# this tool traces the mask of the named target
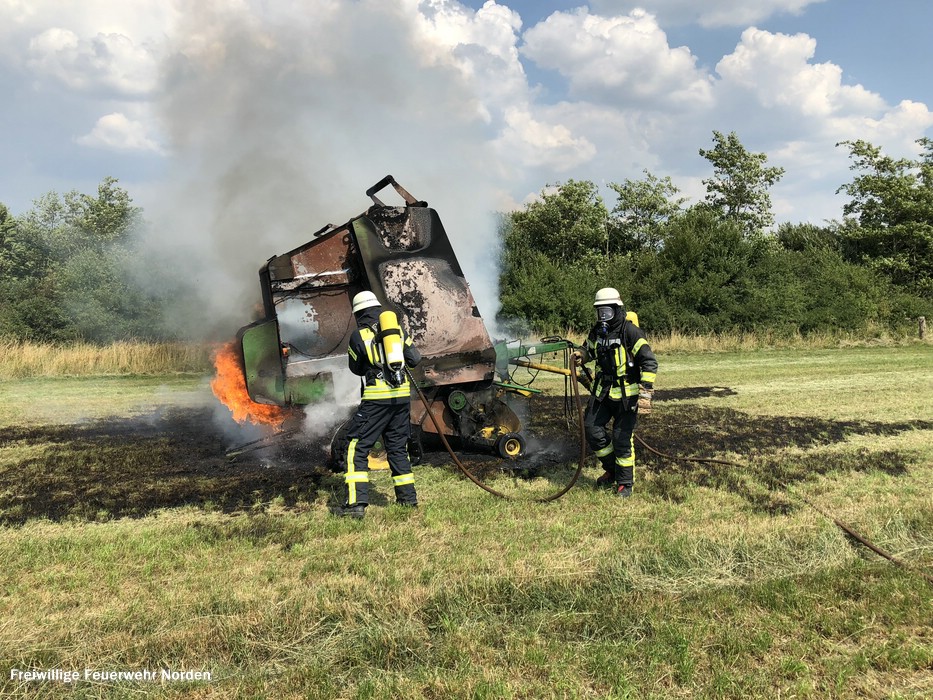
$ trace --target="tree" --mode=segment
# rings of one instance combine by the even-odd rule
[[[618,196],[617,202],[611,213],[609,232],[609,253],[621,253],[660,249],[663,243],[663,224],[682,212],[682,207],[687,198],[673,198],[680,192],[668,176],[660,180],[646,169],[642,180],[625,179],[622,184],[608,183]]]
[[[128,193],[117,185],[117,179],[108,176],[100,183],[96,197],[72,191],[62,196],[52,192],[37,200],[33,209],[17,221],[11,232],[5,224],[0,242],[0,272],[4,273],[0,294],[5,302],[0,321],[0,332],[42,340],[63,340],[77,337],[100,342],[126,337],[158,337],[162,329],[159,300],[139,290],[130,278],[128,270],[135,257],[133,233],[141,220],[141,210],[134,206]]]
[[[538,329],[558,332],[569,327],[578,327],[592,320],[592,296],[599,287],[616,285],[628,270],[618,265],[608,266],[607,233],[608,212],[593,182],[572,180],[542,192],[540,200],[527,204],[524,210],[501,217],[499,232],[503,244],[500,280],[501,306],[499,321],[504,324],[519,319]]]
[[[133,205],[129,194],[117,185],[118,181],[112,177],[105,177],[100,184],[96,197],[71,190],[63,196],[51,192],[36,200],[34,208],[22,218],[21,224],[31,235],[43,240],[48,247],[54,260],[65,261],[78,252],[89,249],[103,251],[115,244],[126,242],[141,219],[141,210]]]
[[[838,252],[841,248],[839,238],[835,230],[831,227],[822,227],[807,223],[799,224],[785,223],[779,225],[775,237],[777,244],[785,250],[802,252],[817,249],[831,249]]]
[[[48,260],[48,251],[41,240],[10,215],[5,205],[0,204],[0,278],[7,279],[23,279],[40,277],[45,268]]]
[[[725,331],[738,326],[741,311],[752,288],[750,270],[756,267],[762,248],[761,240],[746,240],[738,223],[721,219],[711,209],[693,208],[669,224],[665,246],[654,259],[646,259],[638,272],[638,282],[632,304],[646,324],[657,330],[682,330],[694,332]]]
[[[0,203],[0,335],[23,339],[60,339],[67,324],[60,311],[55,289],[47,277],[49,262],[48,249],[35,233],[22,226],[18,220],[10,216],[6,207]]]
[[[607,254],[607,224],[608,212],[594,182],[570,180],[556,186],[556,191],[542,190],[541,199],[526,205],[525,211],[513,212],[505,241],[506,249],[521,256],[531,251],[541,252],[557,263],[583,262],[587,264],[602,265]]]
[[[698,153],[714,166],[714,177],[702,181],[708,193],[704,200],[707,206],[719,212],[723,219],[738,223],[746,236],[755,236],[774,223],[769,188],[781,179],[785,171],[780,167],[764,167],[768,157],[763,153],[751,153],[746,150],[733,131],[727,136],[718,131],[713,131],[714,148],[708,150],[700,149]]]
[[[849,148],[852,162],[850,169],[858,173],[851,182],[837,189],[852,198],[843,208],[844,215],[852,218],[840,230],[844,234],[848,253],[852,259],[880,272],[894,284],[915,294],[928,297],[933,296],[933,140],[925,138],[916,141],[924,150],[919,160],[895,159],[884,155],[880,148],[862,140],[840,142]]]

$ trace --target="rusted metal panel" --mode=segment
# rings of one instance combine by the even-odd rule
[[[449,410],[442,401],[432,402],[428,408],[421,400],[416,398],[411,402],[410,424],[418,426],[426,433],[437,433],[436,426],[429,416],[428,411],[433,414],[445,434],[453,435],[458,433],[452,416]]]
[[[274,259],[274,264],[270,264],[271,278],[276,289],[283,292],[300,287],[309,288],[348,284],[352,254],[350,236],[347,227],[340,227],[318,236],[311,241],[296,249]]]
[[[269,356],[282,351],[282,375],[275,395],[259,397],[268,401],[300,404],[323,400],[349,403],[359,399],[359,379],[349,372],[346,351],[356,323],[350,304],[355,293],[371,289],[387,308],[394,311],[424,358],[414,373],[420,385],[430,388],[431,411],[448,434],[456,434],[470,440],[487,442],[502,430],[517,429],[513,414],[499,398],[495,386],[497,354],[437,212],[405,191],[389,176],[366,192],[375,204],[341,226],[328,225],[314,233],[310,241],[286,253],[270,258],[260,272],[266,321],[275,323],[282,348],[267,348]],[[436,430],[419,398],[412,401],[412,423],[431,433]],[[374,195],[390,183],[403,198],[405,206],[387,206]],[[468,398],[469,409],[449,410],[444,400],[455,389]]]
[[[388,217],[381,208],[353,221],[352,230],[358,245],[361,261],[371,289],[398,313],[407,331],[425,358],[422,370],[427,380],[435,384],[492,381],[495,370],[495,350],[437,212],[428,207],[393,208],[391,219],[399,230],[408,231],[411,235],[401,238],[386,234],[379,224]],[[408,223],[400,226],[399,219],[404,216]]]

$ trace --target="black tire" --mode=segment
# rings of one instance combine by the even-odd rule
[[[498,455],[504,459],[517,459],[525,454],[526,444],[525,440],[519,433],[507,433],[500,436],[496,442],[496,448]]]

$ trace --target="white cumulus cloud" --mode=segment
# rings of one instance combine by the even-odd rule
[[[38,75],[51,77],[60,81],[73,90],[82,91],[104,91],[127,97],[141,96],[152,92],[155,86],[157,71],[157,59],[152,51],[121,34],[99,34],[83,38],[70,30],[52,26],[29,41],[27,65]]]
[[[827,0],[611,0],[592,0],[590,4],[595,12],[606,15],[627,13],[637,8],[645,9],[655,15],[666,25],[691,24],[696,23],[706,27],[743,26],[760,22],[775,15],[784,14],[799,14],[808,6]]]
[[[521,20],[516,12],[491,0],[475,12],[452,0],[424,0],[414,14],[417,39],[427,53],[437,61],[453,65],[469,84],[479,100],[478,109],[487,122],[501,120],[504,108],[529,99],[530,93],[526,76],[519,57],[518,45]]]
[[[766,107],[792,107],[802,115],[809,117],[824,117],[835,114],[875,112],[883,108],[884,102],[881,97],[859,85],[851,86],[842,84],[842,68],[831,63],[811,63],[816,51],[816,40],[805,34],[788,35],[749,28],[743,32],[740,43],[733,53],[723,58],[716,67],[717,72],[730,84],[750,90],[760,104]]]
[[[696,68],[696,59],[686,47],[669,47],[666,35],[652,15],[638,9],[625,16],[598,16],[579,8],[572,12],[555,13],[525,33],[522,54],[542,67],[555,70],[568,79],[572,94],[590,100],[624,106],[631,103],[662,103],[670,106],[701,107],[708,105],[711,95],[711,86],[708,76]]]
[[[545,167],[557,173],[561,173],[588,161],[596,154],[596,148],[586,137],[574,135],[573,131],[561,123],[548,123],[535,118],[529,111],[519,108],[507,109],[505,114],[506,126],[496,140],[496,148],[502,163],[512,162],[535,168]]]
[[[359,191],[388,172],[444,212],[465,202],[450,220],[467,220],[489,200],[514,202],[558,179],[589,179],[601,183],[641,177],[644,168],[659,176],[670,175],[695,202],[710,166],[696,151],[710,146],[711,131],[736,132],[745,147],[788,169],[774,196],[787,219],[840,214],[835,189],[850,178],[842,140],[863,138],[896,155],[916,155],[915,141],[933,127],[930,109],[915,98],[892,103],[875,92],[879,86],[846,81],[846,65],[816,60],[818,36],[778,34],[754,27],[768,18],[801,12],[818,0],[580,0],[578,9],[554,12],[534,25],[525,24],[511,0],[490,0],[474,8],[456,0],[197,0],[133,0],[132,4],[103,0],[0,0],[0,75],[12,89],[3,149],[13,172],[28,172],[42,152],[95,147],[132,155],[145,167],[170,152],[168,169],[209,220],[216,210],[219,222],[234,221],[262,255],[322,210],[356,211]],[[701,43],[673,47],[669,38],[674,25],[691,26],[677,35],[708,39],[700,25],[736,27],[743,31],[734,49],[700,63]],[[471,183],[473,195],[462,196],[464,184]],[[216,226],[227,237],[233,224]]]
[[[118,151],[149,151],[161,154],[162,150],[154,139],[149,136],[147,126],[140,121],[132,120],[121,113],[112,113],[99,118],[93,129],[87,134],[77,138],[76,142],[85,146],[103,148]]]

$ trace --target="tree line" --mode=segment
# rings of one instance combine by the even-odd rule
[[[0,337],[43,342],[62,342],[81,340],[104,343],[126,339],[163,340],[173,337],[166,316],[167,304],[173,293],[171,289],[147,290],[137,273],[150,262],[141,258],[138,233],[143,225],[142,210],[132,204],[131,196],[110,176],[100,183],[96,196],[71,191],[63,195],[52,192],[35,201],[33,208],[20,218],[11,216],[7,207],[0,202]]]
[[[897,330],[933,313],[933,140],[921,138],[919,159],[892,159],[867,141],[846,141],[854,177],[838,189],[849,197],[840,220],[821,225],[782,223],[775,230],[769,190],[785,174],[782,168],[767,165],[767,155],[747,151],[735,133],[713,132],[712,147],[698,151],[712,166],[704,200],[689,206],[669,177],[658,177],[646,170],[643,178],[608,184],[617,199],[610,210],[593,181],[572,180],[543,188],[539,199],[514,212],[499,214],[501,326],[544,332],[586,329],[592,321],[592,294],[604,285],[618,287],[629,307],[637,311],[643,326],[657,332],[776,331],[856,331],[881,325]],[[144,214],[111,176],[91,195],[74,192],[45,194],[24,216],[14,217],[0,202],[0,337],[58,342],[78,339],[104,343],[120,339],[162,340],[175,338],[168,311],[186,291],[174,285],[143,285],[138,270],[160,263],[143,257],[139,245]]]
[[[502,254],[500,323],[526,323],[538,331],[585,330],[592,322],[592,294],[600,287],[615,286],[645,327],[657,331],[706,332],[771,330],[780,332],[854,331],[880,326],[900,330],[933,312],[933,140],[922,138],[920,159],[893,159],[865,140],[840,142],[849,150],[853,179],[838,189],[849,197],[842,220],[823,225],[782,223],[775,230],[769,190],[785,174],[783,168],[768,166],[766,154],[748,152],[735,134],[713,133],[713,147],[698,152],[712,164],[713,175],[702,181],[708,192],[702,201],[688,207],[669,177],[658,177],[646,170],[643,178],[608,184],[617,200],[610,210],[593,181],[571,180],[544,189],[538,200],[499,218]]]

